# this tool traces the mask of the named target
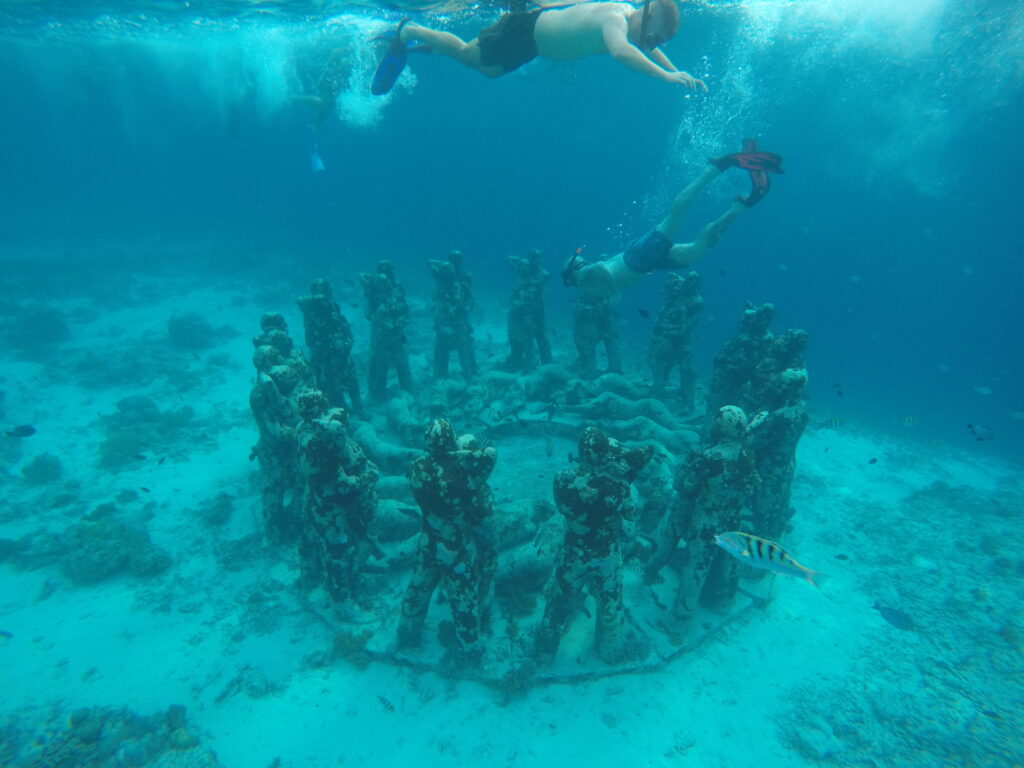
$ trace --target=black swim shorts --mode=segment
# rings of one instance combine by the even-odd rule
[[[494,24],[482,30],[478,36],[478,41],[482,66],[500,66],[504,73],[511,72],[535,58],[539,54],[534,37],[534,30],[540,11],[505,14]]]
[[[660,230],[656,229],[632,241],[626,248],[623,254],[623,260],[627,267],[635,273],[646,274],[656,271],[670,271],[678,266],[669,257],[673,244],[672,240]]]

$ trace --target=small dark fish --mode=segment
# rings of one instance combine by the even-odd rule
[[[830,449],[831,448],[827,446],[826,448],[825,446],[824,452],[828,452]]]
[[[838,382],[834,382],[832,386],[836,392],[837,396],[844,397],[844,387],[842,383]]]
[[[395,708],[392,702],[383,696],[379,695],[378,694],[377,698],[383,708],[387,711],[392,713],[395,712]]]
[[[991,710],[981,710],[982,714],[990,718],[997,720],[1002,720],[1001,716],[998,713]]]
[[[0,638],[7,639],[13,639],[13,633],[9,631],[5,630],[0,630]]]
[[[868,461],[868,464],[876,464],[878,461],[878,459],[874,457]]]
[[[899,610],[882,606],[876,601],[872,609],[878,610],[882,617],[891,625],[899,629],[912,632],[915,628],[912,617],[908,614]]]
[[[967,427],[977,441],[985,441],[993,439],[994,435],[991,429],[983,425],[977,424],[967,424]]]
[[[162,457],[157,461],[158,465],[162,465],[165,462],[166,458],[167,457]]]
[[[139,453],[135,454],[132,458],[135,460],[142,461],[146,460],[147,456],[145,454]]]
[[[28,425],[19,425],[6,432],[7,437],[23,438],[31,436],[36,433],[35,427]]]
[[[719,268],[718,271],[721,276],[727,276],[728,274],[727,270],[723,268]]]
[[[650,312],[645,309],[641,308],[638,308],[638,313],[641,317],[645,319],[649,319],[650,317]]]
[[[195,360],[199,360],[201,359],[198,353],[193,352],[192,355],[192,356]]]
[[[139,490],[146,493],[151,493],[151,490],[147,487],[141,486],[140,485]]]
[[[849,556],[845,554],[840,553],[835,555],[835,558],[841,560],[845,561],[849,560]]]

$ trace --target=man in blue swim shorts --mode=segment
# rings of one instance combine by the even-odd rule
[[[577,286],[590,297],[612,297],[656,271],[670,271],[687,266],[702,256],[715,245],[736,218],[763,198],[770,188],[768,173],[781,173],[781,156],[758,150],[756,140],[749,139],[744,142],[744,151],[709,160],[702,173],[676,196],[667,214],[655,229],[629,243],[623,252],[598,262],[588,262],[577,253],[570,257],[562,271],[563,282],[568,286]],[[686,212],[706,186],[731,167],[743,168],[750,173],[753,188],[748,196],[737,198],[722,216],[706,225],[691,243],[674,243],[673,239]]]

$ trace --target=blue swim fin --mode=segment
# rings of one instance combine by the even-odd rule
[[[317,141],[314,136],[311,146],[310,163],[311,171],[314,173],[321,173],[326,171],[326,168],[319,153]]]
[[[389,45],[375,72],[371,86],[371,94],[376,95],[384,95],[392,89],[407,64],[407,56],[409,52],[430,52],[429,46],[401,42],[401,30],[410,19],[406,18],[401,21],[395,30],[374,38],[376,40],[390,40]]]

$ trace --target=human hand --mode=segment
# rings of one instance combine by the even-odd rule
[[[699,90],[705,93],[708,91],[706,84],[702,80],[695,78],[683,71],[669,72],[669,81],[683,86],[691,90],[695,91]]]

